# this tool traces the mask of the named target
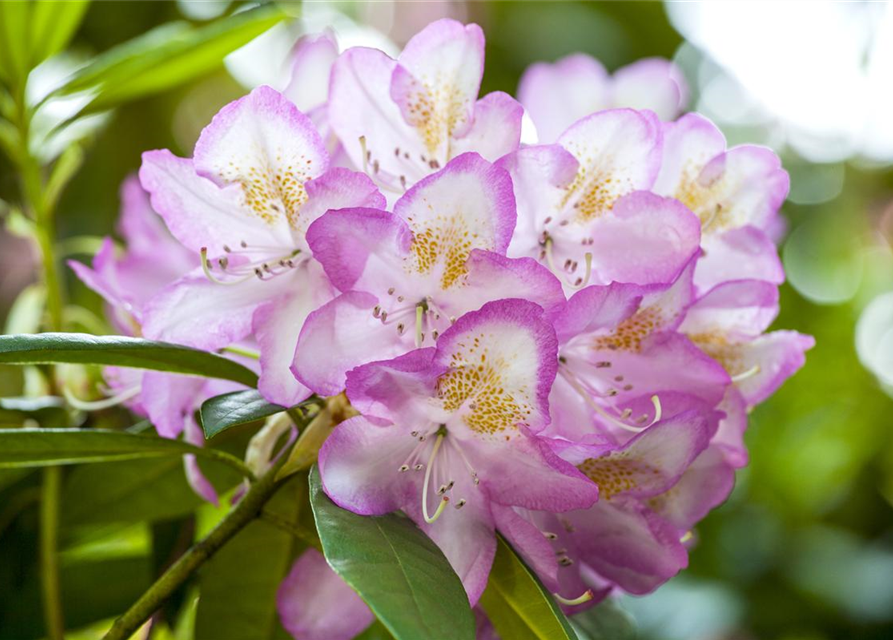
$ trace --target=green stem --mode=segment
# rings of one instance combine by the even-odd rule
[[[236,534],[259,515],[264,505],[282,484],[274,479],[278,470],[278,464],[258,479],[238,504],[204,539],[194,545],[169,568],[139,599],[125,614],[118,618],[103,640],[126,640],[139,629],[176,589],[194,572]]]
[[[39,163],[31,154],[30,141],[31,112],[26,103],[24,82],[21,82],[16,93],[16,100],[21,148],[18,160],[21,172],[23,198],[25,206],[35,222],[37,239],[41,251],[50,331],[61,331],[63,324],[63,300],[54,249],[54,233],[53,213],[44,196],[44,186]],[[40,538],[41,580],[46,631],[50,640],[64,640],[64,619],[62,610],[57,549],[59,506],[61,483],[61,470],[56,467],[47,467],[43,472],[41,503]],[[51,390],[55,380],[50,379]]]
[[[47,637],[51,640],[64,640],[64,628],[59,581],[57,545],[59,510],[59,499],[61,479],[61,471],[59,467],[48,467],[43,470],[43,477],[41,503],[40,536],[41,579]]]

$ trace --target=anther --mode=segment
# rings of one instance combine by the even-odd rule
[[[398,471],[400,472],[404,472],[408,471],[410,467],[406,464],[402,464],[404,465],[401,465]]]
[[[574,564],[573,560],[565,556],[559,559],[558,562],[562,567],[566,567],[570,566]]]
[[[547,539],[551,541],[557,540],[558,536],[557,534],[550,532],[542,532],[544,536]]]
[[[456,504],[454,506],[455,509],[460,509],[465,505],[467,501],[463,498],[459,500],[458,500]]]

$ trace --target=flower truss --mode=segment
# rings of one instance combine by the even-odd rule
[[[285,94],[263,86],[222,109],[203,132],[190,159],[163,150],[144,153],[139,179],[126,182],[121,233],[128,246],[121,258],[108,240],[91,266],[73,265],[81,279],[106,298],[113,321],[127,333],[208,350],[258,354],[259,390],[268,401],[291,407],[309,397],[346,395],[356,414],[336,427],[319,452],[318,465],[325,493],[340,507],[367,516],[402,510],[440,547],[475,606],[485,587],[501,533],[571,614],[614,592],[647,594],[685,567],[694,525],[727,497],[747,456],[743,441],[748,412],[801,366],[813,339],[790,331],[766,331],[778,312],[778,285],[784,277],[773,239],[789,179],[773,151],[750,145],[728,148],[718,128],[697,113],[679,116],[687,91],[677,71],[665,61],[645,60],[609,76],[595,60],[579,55],[528,69],[516,100],[503,92],[479,96],[485,41],[480,27],[441,19],[414,37],[395,60],[374,49],[354,48],[341,52],[331,35],[311,37],[295,48],[294,76]],[[279,591],[279,615],[294,638],[351,638],[373,620],[366,606],[311,549],[298,559]],[[192,412],[221,385],[177,375],[106,370],[107,385],[136,411],[149,416],[161,435],[200,442]],[[539,130],[540,144],[521,145],[521,120],[526,110]],[[214,500],[213,489],[187,461],[191,479],[199,494]]]

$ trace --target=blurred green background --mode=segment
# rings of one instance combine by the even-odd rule
[[[284,43],[338,15],[337,35],[347,41],[358,24],[373,27],[399,44],[428,21],[447,14],[482,24],[487,36],[487,60],[483,91],[514,91],[526,65],[580,51],[596,56],[610,71],[647,55],[677,59],[691,88],[690,108],[704,111],[724,128],[731,142],[760,142],[774,146],[792,175],[792,195],[783,212],[788,224],[780,245],[789,279],[782,289],[782,312],[774,328],[794,329],[817,337],[804,369],[752,415],[747,438],[752,463],[740,473],[733,497],[699,526],[689,569],[650,597],[623,599],[638,621],[642,637],[664,640],[750,639],[797,640],[893,638],[893,428],[887,382],[893,380],[893,253],[893,154],[882,147],[883,132],[834,130],[818,121],[803,122],[763,90],[772,83],[750,84],[761,58],[777,61],[776,71],[804,103],[820,105],[845,69],[814,69],[802,55],[810,29],[826,26],[811,3],[788,3],[800,11],[751,7],[754,30],[745,42],[761,52],[729,52],[736,31],[753,26],[737,24],[734,10],[725,15],[729,38],[721,37],[722,17],[659,3],[474,2],[469,4],[416,2],[336,3],[316,2],[305,5],[305,19],[279,29]],[[285,60],[265,52],[249,63],[226,69],[177,90],[123,107],[98,129],[84,166],[61,200],[58,216],[59,239],[107,235],[114,230],[120,181],[138,168],[142,150],[165,147],[187,156],[202,127],[222,105],[244,93],[247,85],[277,76]],[[226,2],[106,2],[93,3],[73,43],[74,55],[95,53],[173,19],[205,20],[228,8]],[[824,54],[846,58],[854,49],[863,55],[851,71],[868,83],[876,76],[864,70],[893,62],[877,41],[890,33],[890,16],[869,6],[853,5],[843,23],[826,16],[828,24],[870,25],[824,40]],[[11,575],[36,553],[36,540],[27,534],[37,515],[16,502],[33,480],[0,478],[0,572]],[[6,321],[17,293],[38,277],[29,243],[4,231],[0,241],[0,316]],[[70,300],[101,316],[101,304],[67,272]],[[21,394],[23,381],[19,370],[0,368],[0,396]],[[0,160],[0,198],[14,199],[16,175]],[[122,557],[143,538],[139,530],[120,537]],[[858,126],[866,114],[856,110],[848,118]],[[76,529],[62,537],[65,544],[77,543]],[[142,571],[145,567],[121,566],[120,571]],[[87,259],[71,242],[73,257]],[[753,68],[739,69],[742,60],[754,62]],[[136,595],[120,593],[124,604]],[[817,73],[829,86],[814,82]]]

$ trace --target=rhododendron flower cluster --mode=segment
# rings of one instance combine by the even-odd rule
[[[190,159],[165,150],[145,152],[138,179],[125,184],[122,232],[128,248],[120,259],[109,240],[90,267],[74,265],[82,279],[106,299],[119,326],[132,334],[225,353],[258,354],[259,390],[268,401],[290,407],[312,396],[345,395],[357,414],[338,425],[319,451],[318,466],[325,492],[338,506],[364,516],[403,511],[441,548],[475,606],[486,585],[500,533],[571,613],[615,592],[647,594],[685,567],[695,524],[727,497],[748,456],[742,439],[749,412],[801,366],[813,339],[790,331],[766,332],[778,312],[778,287],[784,276],[773,239],[789,179],[772,150],[748,145],[729,148],[715,125],[697,114],[680,115],[686,87],[672,65],[651,59],[608,76],[596,61],[580,55],[527,71],[516,99],[502,92],[478,95],[484,68],[484,37],[480,27],[443,19],[428,26],[394,59],[377,50],[356,47],[340,53],[332,36],[313,36],[296,48],[294,76],[285,96],[265,86],[224,107],[201,134]],[[298,560],[279,592],[279,609],[286,627],[296,638],[353,637],[373,619],[365,604],[310,550]],[[158,372],[127,380],[120,370],[106,370],[107,384],[169,437],[196,432],[191,413],[220,384]],[[525,111],[540,134],[538,144],[520,144]],[[194,468],[190,476],[203,496],[214,495]]]

